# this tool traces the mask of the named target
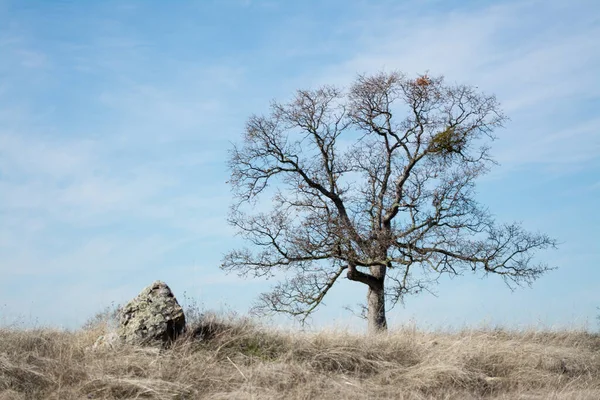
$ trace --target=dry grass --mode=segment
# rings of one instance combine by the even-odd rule
[[[594,399],[600,399],[600,335],[583,332],[554,332],[487,330],[474,330],[455,333],[428,333],[405,329],[377,337],[335,332],[312,334],[293,334],[262,329],[244,320],[226,321],[213,318],[197,321],[196,337],[191,333],[164,351],[123,346],[117,349],[92,351],[88,348],[102,332],[102,324],[75,332],[14,329],[0,329],[0,400],[17,399],[348,399]]]

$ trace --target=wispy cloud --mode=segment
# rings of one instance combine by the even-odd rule
[[[346,84],[359,73],[398,69],[413,74],[429,71],[433,74],[443,73],[448,80],[477,85],[481,90],[497,94],[506,112],[512,119],[507,128],[498,132],[500,139],[493,149],[505,172],[524,164],[576,164],[599,156],[598,141],[598,122],[594,113],[578,114],[576,125],[561,126],[556,115],[572,116],[584,101],[597,101],[600,85],[597,73],[600,68],[600,53],[598,49],[600,30],[592,15],[582,15],[586,7],[582,2],[573,7],[567,7],[558,2],[527,1],[462,9],[448,14],[432,14],[419,18],[408,12],[403,14],[390,12],[378,17],[376,24],[370,18],[362,27],[357,45],[348,49],[349,57],[343,62],[327,66],[315,82]],[[564,24],[547,24],[548,20],[562,20]],[[374,25],[378,26],[377,31],[369,28]],[[578,23],[568,23],[576,18]]]

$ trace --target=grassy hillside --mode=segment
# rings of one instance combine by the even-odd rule
[[[348,333],[325,332],[314,334],[293,334],[262,329],[244,320],[220,321],[212,317],[195,322],[205,338],[184,337],[167,350],[122,347],[111,350],[88,349],[105,328],[103,324],[73,332],[47,330],[0,329],[0,399],[347,399],[600,399],[600,335],[583,332],[552,332],[488,330],[475,330],[456,333],[425,333],[407,328],[374,338]]]

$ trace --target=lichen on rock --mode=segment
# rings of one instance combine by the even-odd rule
[[[157,281],[144,289],[133,299],[120,310],[119,319],[118,335],[124,343],[139,345],[148,345],[159,344],[164,346],[168,344],[185,331],[185,316],[182,308],[166,283]]]

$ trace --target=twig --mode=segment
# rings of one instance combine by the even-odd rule
[[[226,357],[229,361],[237,370],[246,381],[248,381],[247,377],[244,374],[236,364],[231,360],[229,356]]]

